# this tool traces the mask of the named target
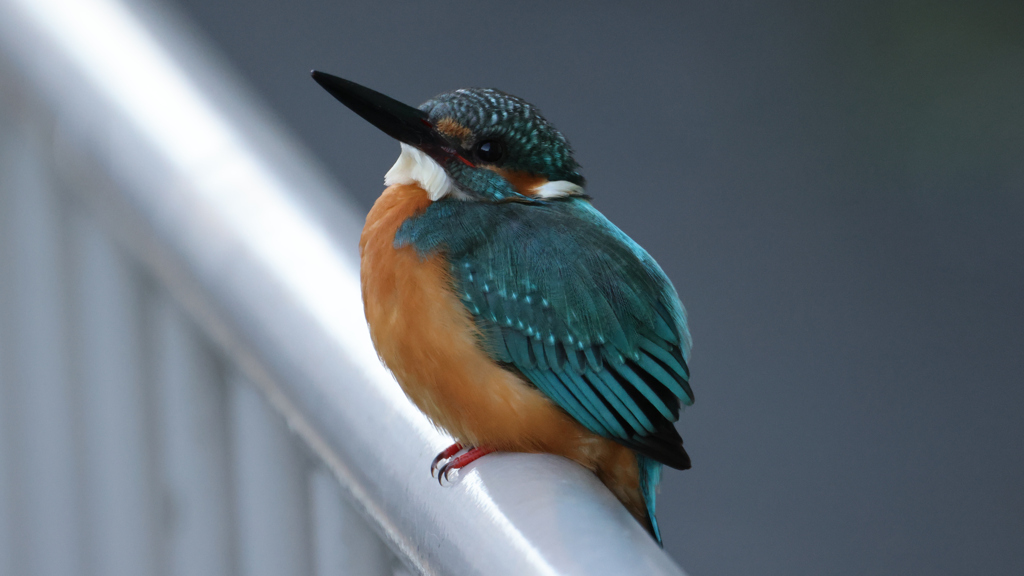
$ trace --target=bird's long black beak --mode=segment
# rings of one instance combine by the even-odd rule
[[[311,73],[313,79],[338,100],[366,120],[393,138],[417,148],[426,153],[441,164],[452,158],[462,158],[450,146],[429,120],[426,113],[359,84],[314,69]]]

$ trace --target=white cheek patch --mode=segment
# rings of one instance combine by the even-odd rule
[[[583,188],[578,185],[568,181],[562,180],[556,181],[549,181],[533,189],[536,197],[546,199],[550,199],[578,195],[582,195],[584,192]]]
[[[385,184],[389,186],[397,184],[417,184],[425,190],[432,201],[437,201],[454,191],[454,186],[449,176],[439,164],[423,152],[407,144],[401,143],[401,153],[397,161],[385,175]]]

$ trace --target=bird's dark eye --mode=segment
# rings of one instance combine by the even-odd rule
[[[499,141],[495,140],[486,140],[477,144],[475,148],[475,156],[481,161],[487,163],[496,163],[504,157],[505,151],[503,144]]]

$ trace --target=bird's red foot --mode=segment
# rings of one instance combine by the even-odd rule
[[[433,477],[437,469],[439,463],[443,460],[449,459],[463,449],[462,443],[454,443],[438,454],[433,460],[430,468],[431,476]]]
[[[475,447],[471,447],[464,453],[451,459],[438,469],[438,477],[439,484],[446,480],[450,480],[449,476],[452,471],[456,471],[484,456],[495,451],[495,449],[487,447],[483,448]],[[456,449],[452,454],[459,452]],[[453,449],[454,445],[448,449],[449,450]]]

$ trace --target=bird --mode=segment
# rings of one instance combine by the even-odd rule
[[[342,104],[400,143],[400,157],[385,176],[385,189],[369,211],[360,239],[360,276],[365,315],[376,351],[411,401],[436,425],[456,440],[430,464],[439,480],[490,452],[550,453],[569,458],[593,472],[661,546],[662,539],[655,513],[656,493],[664,465],[684,471],[692,466],[676,426],[682,408],[693,403],[689,366],[691,341],[686,312],[671,281],[650,255],[595,208],[569,142],[530,102],[493,88],[458,89],[438,95],[417,108],[340,77],[314,70],[311,77]]]

